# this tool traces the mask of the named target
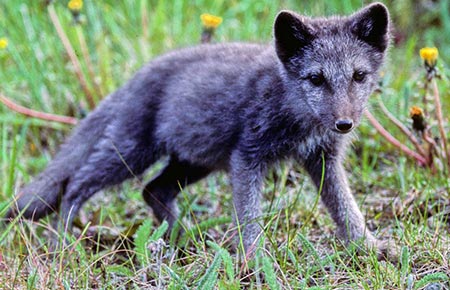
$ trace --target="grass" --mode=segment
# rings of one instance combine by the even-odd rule
[[[315,190],[299,168],[290,164],[279,165],[268,177],[264,193],[265,231],[264,246],[259,247],[250,271],[242,267],[231,245],[233,228],[229,214],[232,207],[230,188],[226,176],[217,174],[183,190],[179,198],[186,235],[178,241],[160,238],[165,228],[155,223],[141,197],[139,180],[134,180],[100,194],[86,205],[80,217],[78,233],[65,247],[50,249],[48,241],[51,230],[47,219],[38,222],[18,221],[7,226],[0,233],[0,289],[112,289],[163,289],[238,289],[245,287],[252,289],[434,289],[433,284],[449,290],[450,256],[449,229],[450,191],[448,172],[433,174],[425,168],[421,168],[386,143],[366,121],[360,128],[358,138],[345,166],[350,173],[350,182],[370,227],[381,238],[391,238],[401,249],[398,263],[378,261],[374,253],[363,254],[352,247],[344,247],[333,235],[334,224],[322,206],[312,207],[317,201]],[[337,13],[350,13],[360,7],[361,1],[317,1],[306,3],[299,1],[189,1],[175,0],[85,1],[81,16],[82,25],[75,25],[64,0],[53,3],[55,12],[80,64],[81,74],[86,80],[86,88],[82,89],[71,60],[68,56],[43,1],[20,1],[4,0],[0,12],[0,37],[8,37],[9,47],[0,51],[0,92],[20,104],[37,110],[81,118],[90,109],[85,92],[91,92],[95,102],[119,87],[146,61],[168,50],[198,43],[201,35],[200,14],[206,12],[222,16],[225,20],[216,32],[215,41],[245,41],[270,42],[274,15],[280,8],[288,8],[309,15],[327,15]],[[409,107],[420,99],[422,92],[418,83],[425,76],[417,49],[434,44],[440,51],[439,68],[443,77],[439,82],[445,112],[450,109],[448,71],[450,48],[450,36],[449,0],[434,1],[431,8],[422,1],[387,1],[398,30],[394,33],[399,41],[393,45],[385,71],[382,98],[391,112],[407,123]],[[4,213],[17,189],[43,169],[70,130],[70,126],[27,118],[0,106],[0,214]],[[374,112],[391,132],[397,133],[379,111]],[[146,174],[151,176],[157,168]]]

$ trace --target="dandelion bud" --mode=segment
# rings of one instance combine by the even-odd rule
[[[420,107],[416,106],[412,106],[410,110],[410,117],[411,117],[413,122],[412,126],[414,130],[421,132],[422,132],[425,130],[426,126],[426,124],[423,111]]]

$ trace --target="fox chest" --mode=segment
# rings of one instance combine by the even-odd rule
[[[248,161],[254,164],[261,163],[272,163],[287,159],[293,158],[299,161],[303,161],[309,158],[311,155],[323,150],[328,151],[333,151],[334,146],[338,143],[332,135],[327,132],[316,131],[315,129],[300,132],[293,132],[286,130],[267,132],[261,135],[244,137],[243,147],[241,147]]]
[[[317,134],[311,134],[300,140],[295,148],[295,152],[297,156],[301,159],[305,159],[306,158],[311,154],[315,152],[319,149],[322,148],[329,147],[331,139],[330,138],[327,134],[319,134],[315,133]]]

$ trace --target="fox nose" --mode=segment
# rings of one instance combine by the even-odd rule
[[[340,119],[335,122],[335,126],[336,130],[340,133],[346,133],[353,129],[353,120],[349,119]]]

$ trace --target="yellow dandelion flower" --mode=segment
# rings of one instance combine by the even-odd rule
[[[1,39],[0,37],[0,49],[6,49],[8,45],[8,39],[6,37],[2,37]]]
[[[215,29],[221,24],[223,20],[222,17],[220,17],[213,15],[205,13],[203,14],[201,14],[200,18],[204,27],[208,29]]]
[[[410,112],[410,117],[418,117],[423,115],[423,111],[420,107],[416,106],[412,106],[414,107],[411,107]]]
[[[68,4],[68,8],[72,11],[80,11],[82,9],[83,5],[83,1],[81,0],[70,0]]]
[[[424,61],[426,65],[430,67],[434,67],[436,64],[437,59],[439,54],[438,49],[435,47],[427,47],[420,49],[420,56]]]

